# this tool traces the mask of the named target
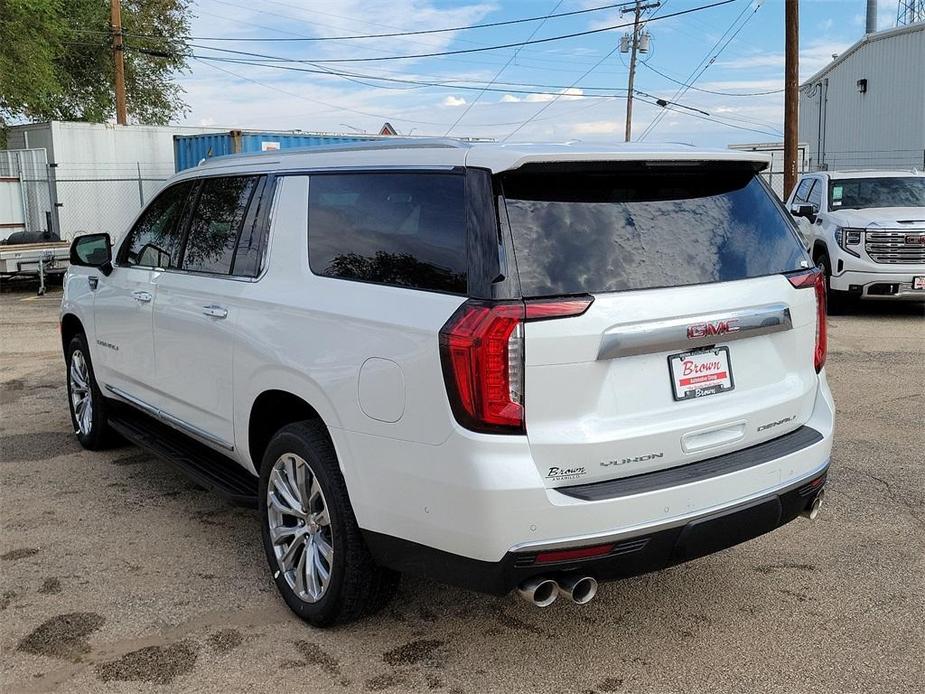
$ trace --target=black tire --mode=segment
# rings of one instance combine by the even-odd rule
[[[848,298],[848,293],[831,289],[831,262],[827,253],[823,252],[816,258],[816,264],[823,273],[825,280],[827,313],[830,315],[839,315],[844,311]]]
[[[100,390],[96,381],[89,350],[85,337],[81,332],[71,339],[65,354],[68,403],[73,427],[78,440],[83,448],[91,450],[100,450],[110,447],[118,438],[108,424],[107,403]],[[72,374],[75,358],[83,361],[85,365],[86,383],[86,393],[90,399],[90,413],[86,420],[86,426],[82,426],[78,421],[75,399],[79,399],[81,389],[76,386]]]
[[[288,425],[276,433],[269,443],[263,458],[259,483],[259,506],[263,544],[271,573],[284,600],[293,612],[313,626],[324,627],[351,622],[384,607],[397,591],[400,574],[376,565],[360,533],[333,447],[324,424],[318,421],[306,421]],[[318,481],[329,524],[323,527],[331,532],[324,537],[333,549],[327,586],[319,598],[311,602],[299,595],[290,583],[297,571],[286,572],[277,557],[271,535],[271,511],[268,494],[271,474],[277,462],[293,454],[308,464],[308,471]],[[304,549],[295,550],[293,556],[308,555],[307,544]]]

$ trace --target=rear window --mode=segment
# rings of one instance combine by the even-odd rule
[[[582,293],[597,293],[738,280],[800,269],[806,256],[788,220],[768,189],[758,180],[750,167],[685,166],[639,166],[577,170],[522,169],[502,176],[503,191],[523,295],[542,296]]]
[[[467,249],[465,191],[465,176],[457,174],[404,173],[314,174],[309,183],[309,259],[312,272],[323,276],[459,294],[465,294],[467,289]]]

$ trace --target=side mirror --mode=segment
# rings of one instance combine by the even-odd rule
[[[93,267],[98,269],[107,277],[112,271],[111,240],[108,234],[104,233],[82,235],[76,237],[70,246],[70,264],[76,266]]]
[[[792,204],[790,210],[792,215],[796,217],[804,217],[812,221],[814,221],[816,214],[816,210],[814,205],[809,203],[801,203],[797,204]]]

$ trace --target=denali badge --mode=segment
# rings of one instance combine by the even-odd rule
[[[761,432],[778,426],[795,420],[797,415],[792,415],[792,416],[779,420],[767,423],[758,427],[756,432]]]
[[[687,327],[687,335],[688,339],[697,339],[710,336],[716,336],[739,331],[738,319],[729,319],[725,320],[711,321],[696,324],[692,324]]]
[[[547,475],[547,479],[561,480],[576,479],[584,476],[588,473],[584,467],[562,468],[558,467],[550,467]]]
[[[664,457],[663,452],[657,452],[630,458],[617,459],[608,461],[601,462],[600,465],[606,467],[623,465],[631,463],[637,463]]]

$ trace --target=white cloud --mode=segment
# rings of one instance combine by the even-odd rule
[[[614,134],[624,128],[625,124],[617,121],[591,121],[589,122],[583,122],[575,123],[572,127],[572,132],[576,135],[601,135]]]
[[[518,103],[522,101],[522,98],[509,94],[505,94],[500,100],[501,103]]]
[[[448,95],[443,99],[442,104],[444,106],[453,107],[457,107],[462,106],[467,104],[466,99],[462,97],[458,97],[454,95]]]

